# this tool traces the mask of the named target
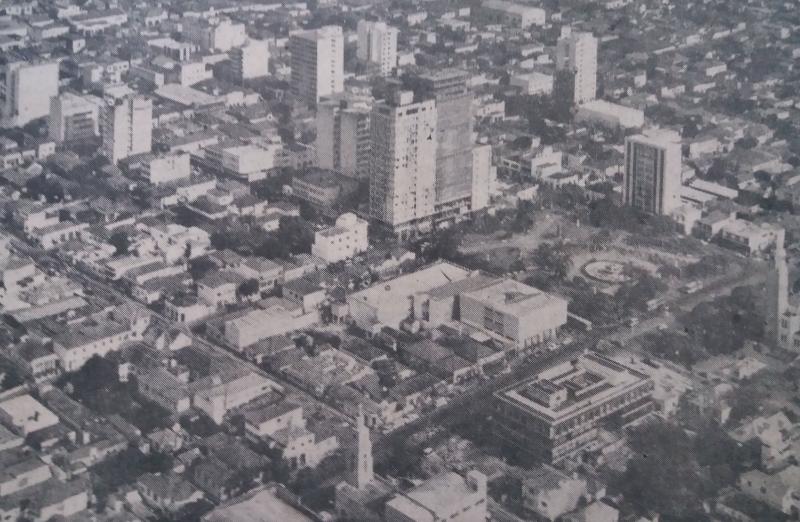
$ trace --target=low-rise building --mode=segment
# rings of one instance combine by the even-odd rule
[[[5,424],[11,427],[22,435],[26,436],[32,433],[57,425],[60,419],[51,411],[34,398],[29,395],[23,395],[0,402],[0,420]]]
[[[553,366],[526,380],[506,388],[495,393],[496,433],[501,441],[530,454],[543,462],[557,464],[580,456],[584,451],[596,449],[600,443],[598,433],[602,423],[607,419],[614,419],[622,426],[638,422],[653,410],[652,396],[654,384],[650,377],[598,354],[587,354],[570,361]]]
[[[329,264],[351,258],[357,254],[366,251],[368,247],[368,222],[351,213],[346,213],[337,218],[335,226],[315,232],[315,239],[312,248],[312,254],[323,259]]]
[[[403,494],[396,495],[385,504],[385,521],[390,522],[436,522],[442,520],[450,520],[456,522],[484,522],[487,517],[487,477],[478,471],[469,471],[466,478],[453,472],[447,472],[431,478]]]

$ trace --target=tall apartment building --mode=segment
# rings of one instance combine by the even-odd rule
[[[58,96],[53,97],[50,102],[50,109],[48,126],[50,139],[58,143],[83,140],[97,136],[99,132],[99,105],[85,97],[66,92]]]
[[[556,65],[558,71],[571,71],[574,75],[574,104],[582,104],[594,100],[597,92],[597,66],[598,40],[589,32],[577,32],[573,33],[569,27],[564,27],[557,43],[556,54]]]
[[[0,84],[0,100],[2,100],[3,124],[7,126],[22,126],[38,118],[48,116],[50,109],[50,99],[58,95],[59,87],[59,66],[57,62],[48,62],[32,63],[24,61],[10,61],[2,67],[3,80]]]
[[[366,102],[356,102],[337,97],[323,99],[317,107],[316,130],[316,148],[319,167],[336,171],[346,176],[356,178],[367,178],[369,170],[371,143],[370,128],[370,109]]]
[[[418,96],[422,99],[431,99],[435,101],[437,119],[436,126],[435,206],[436,220],[443,220],[469,211],[472,197],[473,123],[472,107],[473,103],[473,95],[468,86],[468,72],[460,70],[449,69],[433,73],[419,76],[416,82]]]
[[[434,99],[416,102],[412,91],[397,91],[389,102],[380,102],[374,106],[371,114],[372,156],[370,167],[370,215],[373,220],[401,237],[407,238],[418,232],[426,232],[430,230],[435,209],[437,129],[437,111]]]
[[[646,418],[654,409],[652,397],[654,387],[653,378],[599,354],[590,353],[545,369],[533,377],[495,392],[495,433],[503,443],[526,452],[541,462],[555,464],[578,458],[585,451],[600,449],[602,444],[599,436],[604,423],[611,421],[623,426],[632,425]]]
[[[476,211],[485,208],[489,205],[491,196],[495,189],[497,169],[492,164],[492,146],[488,144],[476,145],[472,150],[472,183],[471,210]]]
[[[397,65],[397,45],[398,29],[389,26],[384,22],[377,22],[362,20],[358,22],[357,31],[358,39],[357,56],[361,61],[378,65],[380,73],[385,76],[390,74]]]
[[[241,82],[247,80],[267,76],[269,72],[269,59],[270,55],[267,42],[262,40],[251,40],[242,46],[235,48],[230,51],[232,75],[235,81]]]
[[[291,89],[296,98],[314,106],[322,97],[343,92],[344,88],[344,42],[342,28],[338,26],[326,26],[319,29],[300,31],[291,35],[289,45],[291,56]]]
[[[625,143],[624,203],[649,214],[667,215],[680,205],[681,165],[681,138],[677,132],[657,129],[651,129],[643,134],[627,137]]]
[[[102,146],[104,155],[113,163],[134,154],[150,152],[152,147],[152,100],[141,96],[134,95],[116,99],[108,98],[102,110],[101,117]]]

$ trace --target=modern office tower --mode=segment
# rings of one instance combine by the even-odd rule
[[[426,232],[430,230],[435,209],[436,149],[437,111],[434,99],[416,102],[412,91],[397,91],[389,102],[380,102],[374,106],[371,115],[372,155],[370,167],[370,213],[373,221],[403,238],[408,238],[419,232]]]
[[[48,62],[32,63],[24,61],[10,61],[3,66],[2,71],[4,79],[0,84],[0,97],[3,103],[3,124],[9,126],[22,126],[38,118],[48,116],[50,109],[50,98],[58,95],[59,85],[59,66],[57,62]]]
[[[319,167],[336,171],[353,178],[367,178],[369,170],[371,142],[370,129],[370,109],[365,102],[352,101],[338,97],[322,99],[317,108],[316,131],[316,147]]]
[[[681,142],[680,135],[673,131],[653,129],[642,134],[625,138],[624,202],[628,205],[650,214],[667,215],[680,205],[681,163]]]
[[[384,22],[377,22],[362,20],[357,25],[358,42],[357,55],[360,61],[377,64],[382,75],[389,75],[397,65],[397,45],[398,29],[389,26]]]
[[[69,92],[65,92],[59,96],[55,96],[51,100],[48,126],[50,139],[57,143],[77,141],[97,136],[99,129],[99,109],[98,104],[84,97]]]
[[[574,75],[574,104],[581,104],[595,99],[597,88],[597,64],[598,40],[589,32],[577,32],[573,33],[569,27],[564,27],[557,43],[556,58],[557,71],[571,71]]]
[[[134,154],[150,152],[152,147],[152,100],[141,96],[134,95],[115,99],[111,98],[107,99],[101,115],[102,146],[104,154],[114,165],[120,160]]]
[[[250,40],[242,46],[231,50],[230,54],[232,63],[232,75],[236,81],[242,81],[267,76],[269,72],[269,59],[270,55],[267,42],[262,40]]]
[[[296,98],[314,106],[322,97],[343,92],[344,88],[343,74],[344,60],[344,44],[342,28],[338,26],[326,26],[319,29],[300,31],[291,35],[289,45],[291,56],[291,89]]]
[[[449,69],[417,77],[416,83],[419,99],[434,99],[437,113],[436,132],[437,149],[436,154],[435,200],[437,220],[443,220],[469,211],[472,194],[472,151],[473,117],[472,113],[473,95],[467,84],[468,75],[466,71]]]

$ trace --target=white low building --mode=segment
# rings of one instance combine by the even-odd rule
[[[638,109],[602,100],[593,100],[579,106],[576,116],[577,121],[582,121],[601,124],[610,127],[633,128],[638,128],[644,126],[644,112]]]
[[[345,213],[338,217],[335,226],[316,232],[315,239],[312,249],[312,255],[319,257],[329,263],[337,262],[350,258],[359,253],[366,251],[368,247],[368,222],[359,218],[354,213]]]

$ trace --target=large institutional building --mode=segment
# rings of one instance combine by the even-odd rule
[[[681,169],[681,139],[678,133],[666,130],[652,129],[642,134],[626,138],[625,145],[624,200],[626,204],[647,213],[661,215],[668,215],[680,205]]]
[[[110,162],[115,164],[120,160],[131,155],[150,152],[152,148],[152,100],[141,96],[128,96],[123,98],[108,98],[101,114],[102,146],[103,153]]]
[[[504,443],[528,453],[539,461],[554,464],[578,457],[583,452],[600,448],[598,436],[604,423],[625,426],[635,423],[648,415],[653,409],[652,393],[655,385],[650,377],[598,354],[591,353],[549,368],[534,377],[511,386],[495,393],[496,433]]]
[[[397,45],[398,29],[389,26],[384,22],[376,22],[360,20],[357,27],[358,41],[357,56],[361,61],[378,65],[379,72],[384,76],[389,75],[397,65]]]
[[[300,100],[315,106],[321,97],[343,92],[344,88],[344,42],[342,28],[338,26],[326,26],[319,29],[300,31],[291,35],[289,45],[291,56],[291,85],[292,93]]]
[[[597,68],[598,40],[589,32],[572,32],[570,27],[562,28],[562,34],[557,43],[556,56],[556,65],[558,70],[569,71],[574,74],[574,103],[579,105],[596,99],[597,83]]]
[[[373,220],[399,236],[407,237],[417,232],[430,230],[435,209],[435,194],[437,146],[437,111],[435,100],[415,101],[412,91],[398,91],[390,101],[376,104],[371,114],[372,158],[370,172],[370,213]]]
[[[34,120],[48,115],[50,111],[50,102],[51,98],[58,95],[59,79],[59,66],[57,62],[49,62],[31,63],[23,61],[13,61],[4,65],[0,73],[5,77],[0,84],[0,100],[2,100],[3,120],[3,126],[22,126]]]
[[[99,127],[99,111],[98,104],[84,97],[68,92],[51,98],[48,129],[50,138],[58,143],[76,141],[94,137],[98,135]]]

